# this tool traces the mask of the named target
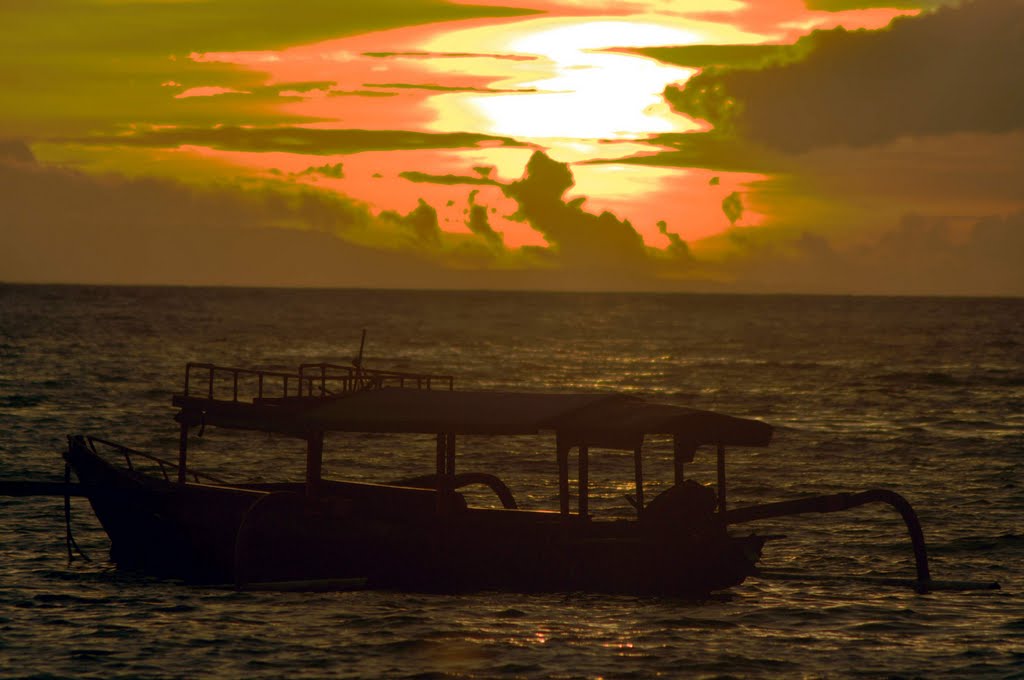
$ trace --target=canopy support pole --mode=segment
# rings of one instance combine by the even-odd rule
[[[446,458],[445,473],[450,478],[454,477],[455,473],[455,460],[456,438],[454,433],[448,433],[446,436]],[[450,484],[448,488],[452,488]]]
[[[189,426],[186,419],[183,418],[180,423],[179,438],[178,478],[177,480],[179,484],[186,484],[187,459],[188,437],[188,430]]]
[[[569,515],[569,491],[568,468],[568,456],[571,446],[558,441],[556,445],[557,453],[557,459],[559,486],[559,493],[560,511],[561,515],[565,516]]]
[[[717,476],[718,498],[718,512],[722,513],[726,512],[726,482],[725,459],[725,449],[723,444],[719,443],[717,447]]]
[[[446,470],[446,435],[439,432],[436,436],[436,474],[439,492],[441,489],[442,479]]]
[[[448,507],[447,496],[454,490],[455,460],[455,433],[436,433],[436,474],[437,508],[440,513]]]
[[[580,445],[578,451],[578,488],[578,513],[581,518],[585,520],[589,518],[589,448],[585,445]]]
[[[443,433],[437,433],[436,438],[436,475],[437,509],[439,513],[443,507],[443,500],[446,489],[447,447],[447,436]]]
[[[634,449],[634,470],[636,493],[636,508],[638,517],[643,514],[644,506],[643,476],[642,457],[642,438],[640,442]]]

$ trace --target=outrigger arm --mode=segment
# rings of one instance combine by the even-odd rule
[[[908,501],[898,493],[884,489],[872,489],[857,493],[840,493],[752,506],[725,511],[721,513],[726,524],[736,524],[771,518],[815,512],[820,513],[828,513],[846,510],[870,503],[879,502],[887,503],[899,511],[905,523],[912,543],[916,564],[918,590],[928,590],[931,580],[923,533],[916,513]]]

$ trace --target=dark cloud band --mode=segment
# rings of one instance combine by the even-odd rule
[[[958,132],[1005,132],[1024,128],[1024,99],[1019,92],[1024,72],[1024,40],[1020,37],[1024,18],[1024,3],[1020,0],[981,0],[961,7],[940,10],[926,17],[897,19],[888,30],[848,32],[842,29],[814,33],[800,41],[808,50],[808,56],[800,61],[756,69],[726,68],[710,69],[692,78],[681,91],[676,88],[665,93],[673,104],[686,113],[709,120],[720,129],[735,131],[751,139],[787,152],[800,152],[817,147],[835,145],[870,145],[907,136],[940,135]]]
[[[354,153],[364,151],[457,148],[471,148],[486,144],[502,146],[524,146],[512,138],[470,133],[431,133],[395,130],[364,130],[350,129],[340,130],[287,127],[244,128],[240,127],[219,127],[215,128],[181,128],[144,131],[129,135],[100,135],[78,138],[61,139],[53,141],[109,146],[175,147],[182,145],[204,146],[226,150],[259,152],[278,151],[323,155]]]

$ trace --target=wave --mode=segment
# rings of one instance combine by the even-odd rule
[[[1020,373],[997,369],[980,372],[976,372],[960,376],[945,371],[898,371],[881,373],[871,376],[870,380],[891,384],[897,384],[908,387],[920,385],[942,387],[982,386],[987,387],[1019,387],[1024,386],[1024,374]]]
[[[891,383],[897,383],[907,385],[922,384],[940,386],[957,386],[965,384],[966,382],[948,373],[931,371],[923,372],[898,371],[879,374],[873,377],[874,380]]]
[[[1011,533],[994,536],[973,536],[955,539],[947,543],[929,546],[929,553],[940,554],[1017,549],[1024,548],[1024,535]]]
[[[29,408],[34,407],[46,401],[46,397],[42,395],[22,395],[17,394],[13,395],[8,395],[0,396],[0,408]]]

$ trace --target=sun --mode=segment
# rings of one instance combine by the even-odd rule
[[[460,126],[471,122],[475,128],[494,134],[525,139],[591,139],[622,140],[642,139],[653,134],[696,130],[699,124],[670,110],[662,95],[667,84],[684,81],[692,75],[694,70],[661,63],[630,53],[605,51],[617,47],[638,47],[669,44],[690,44],[701,41],[701,35],[692,30],[637,21],[560,19],[535,20],[488,35],[475,31],[451,37],[444,48],[478,49],[486,42],[488,51],[525,57],[533,61],[520,62],[515,75],[493,84],[494,93],[457,93],[433,99],[439,121]]]

